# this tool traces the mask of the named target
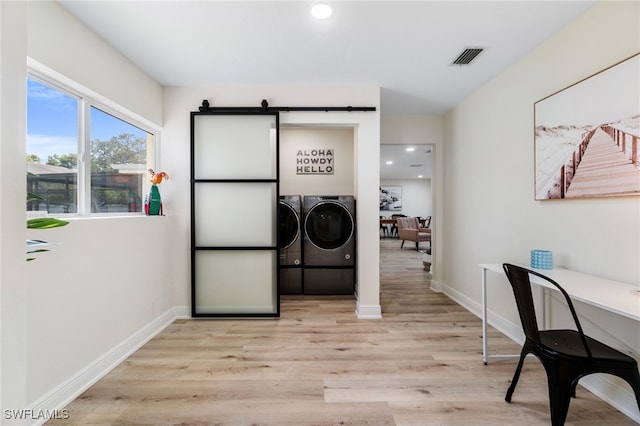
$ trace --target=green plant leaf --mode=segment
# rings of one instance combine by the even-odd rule
[[[30,255],[34,253],[37,253],[51,251],[47,249],[34,249],[36,250],[29,251],[28,254]],[[26,261],[32,261],[36,259],[35,257],[27,257]]]
[[[61,227],[66,225],[70,222],[54,218],[46,218],[35,218],[27,220],[27,229],[48,229],[52,228]],[[43,198],[33,193],[27,192],[27,203],[30,201],[43,200]],[[35,249],[33,250],[28,250],[27,254],[50,251],[47,249]],[[36,259],[35,257],[27,257],[27,262],[32,261]]]
[[[43,198],[39,196],[38,195],[33,193],[27,192],[27,202],[37,200],[43,200]]]
[[[61,227],[67,225],[69,222],[54,218],[35,218],[27,220],[27,229],[48,229],[52,228]]]

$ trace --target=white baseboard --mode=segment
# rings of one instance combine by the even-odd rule
[[[138,349],[178,318],[190,318],[190,307],[173,307],[155,319],[121,343],[96,360],[78,373],[59,385],[26,408],[38,412],[53,412],[61,410],[88,388],[94,384]],[[39,419],[34,421],[33,425],[42,425],[47,419]]]
[[[511,339],[519,344],[524,344],[524,336],[520,324],[515,324],[507,320],[489,309],[487,311],[487,323],[492,326]],[[482,319],[482,305],[474,300],[452,288],[442,283],[441,291],[457,303],[478,317]]]
[[[432,279],[431,282],[430,289],[435,292],[440,293],[444,292],[443,291],[444,283],[437,281],[436,281]]]
[[[356,306],[356,315],[358,319],[382,319],[381,305],[363,305],[358,302]]]
[[[579,384],[623,413],[636,422],[640,424],[640,413],[633,393],[630,386],[625,383],[622,387],[618,383],[609,379],[610,376],[603,374],[595,374],[584,377],[580,380]]]
[[[594,374],[581,379],[579,384],[626,415],[633,420],[640,423],[640,415],[635,398],[630,386],[626,385],[621,386],[616,382],[608,378],[606,374]],[[514,324],[489,309],[487,312],[487,323],[518,344],[524,343],[524,335],[520,324]],[[443,283],[438,282],[436,286],[437,290],[433,290],[443,293],[478,317],[482,319],[482,306],[481,304]],[[432,289],[435,283],[432,280]]]

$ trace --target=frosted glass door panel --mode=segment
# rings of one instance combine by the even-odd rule
[[[194,143],[194,167],[196,179],[275,179],[277,174],[276,165],[277,154],[276,149],[276,117],[272,115],[235,115],[231,116],[221,115],[210,115],[195,116],[194,129],[195,134]]]
[[[196,251],[195,267],[196,291],[196,310],[198,314],[245,314],[249,312],[257,314],[273,314],[277,312],[277,293],[275,284],[277,279],[277,250],[257,251]]]
[[[239,246],[276,246],[276,212],[278,201],[276,194],[276,183],[244,183],[198,182],[195,187],[195,214],[196,246],[200,247],[213,246]]]

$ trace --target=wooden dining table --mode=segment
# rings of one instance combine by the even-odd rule
[[[381,218],[380,219],[380,224],[383,225],[392,225],[397,223],[397,218],[385,217]],[[419,217],[419,222],[422,227],[424,227],[426,223],[426,219],[420,218]]]
[[[392,235],[394,229],[397,222],[396,218],[386,217],[382,217],[380,218],[380,222],[381,230],[384,226],[385,230],[384,235],[387,236],[392,237],[395,235]],[[391,229],[389,229],[388,225],[391,225]]]

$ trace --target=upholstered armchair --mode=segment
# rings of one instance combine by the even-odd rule
[[[416,250],[419,250],[419,242],[431,242],[431,229],[427,228],[423,228],[419,226],[419,220],[415,217],[397,217],[398,237],[402,240],[401,249],[403,246],[405,241],[412,241],[416,243]]]

